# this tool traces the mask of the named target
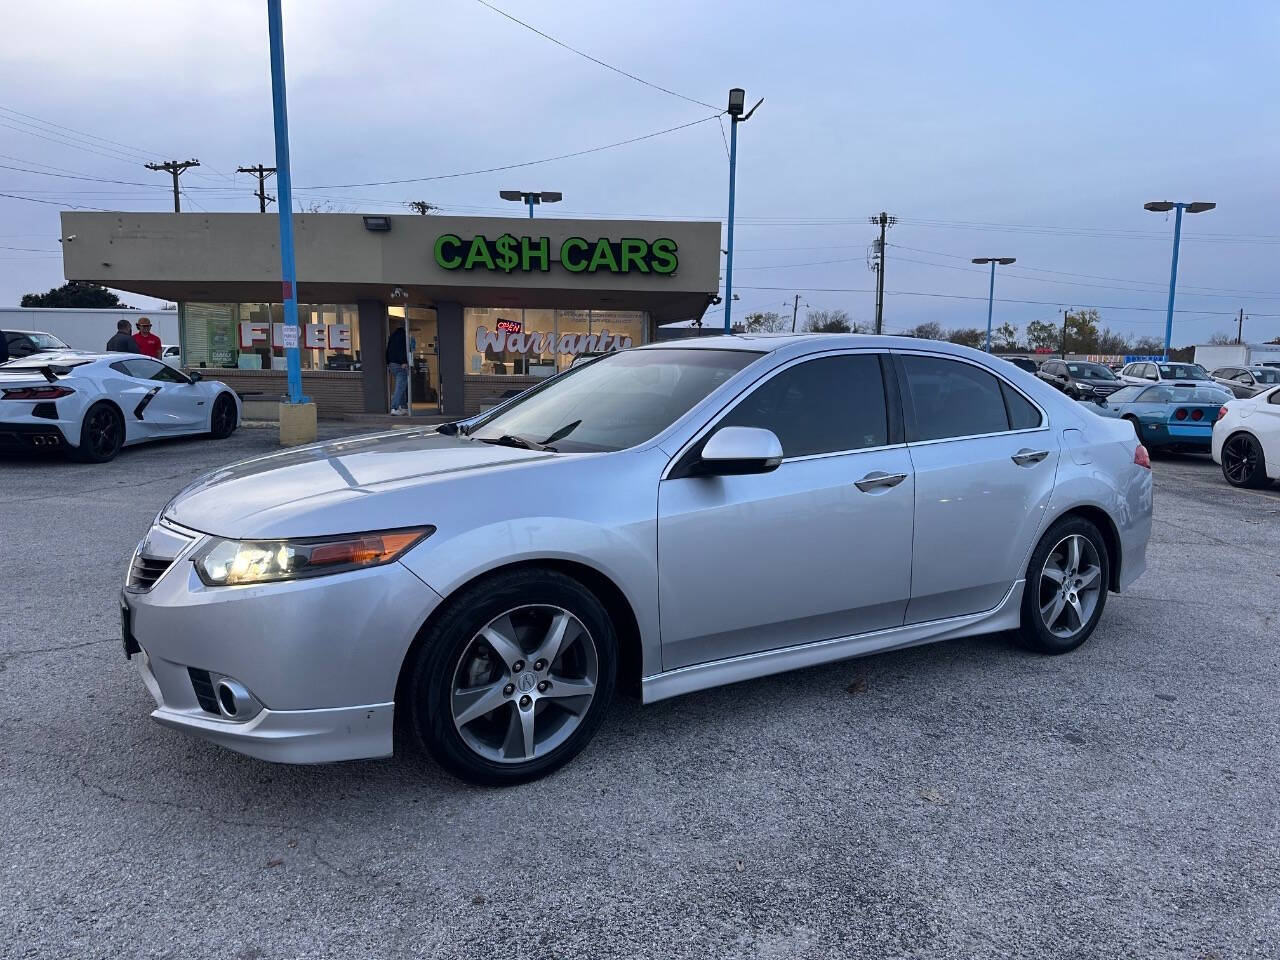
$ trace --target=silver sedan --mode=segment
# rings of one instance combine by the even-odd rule
[[[320,444],[226,467],[200,479],[167,504],[137,549],[121,599],[125,649],[137,656],[160,723],[258,757],[285,762],[317,762],[389,755],[396,716],[445,768],[474,783],[507,784],[542,776],[577,755],[594,735],[619,684],[636,689],[644,702],[844,658],[972,634],[1012,629],[1035,651],[1064,654],[1086,641],[1100,620],[1108,593],[1126,588],[1144,569],[1153,498],[1148,456],[1127,423],[1100,417],[1022,370],[970,349],[912,339],[829,335],[707,338],[652,345],[581,363],[473,421]]]

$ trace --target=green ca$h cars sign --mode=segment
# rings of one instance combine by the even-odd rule
[[[434,246],[435,262],[445,270],[483,270],[508,273],[513,272],[549,271],[555,262],[571,273],[653,274],[665,277],[676,272],[678,262],[676,241],[668,238],[650,240],[638,238],[601,238],[591,241],[581,237],[569,237],[554,248],[549,237],[516,237],[508,233],[491,240],[481,235],[466,239],[454,234],[438,236]]]

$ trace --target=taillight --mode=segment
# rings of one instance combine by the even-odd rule
[[[1186,420],[1188,415],[1186,410],[1183,408],[1178,408],[1175,412],[1174,416],[1176,420],[1182,421]]]
[[[74,389],[64,386],[59,385],[53,386],[10,388],[3,389],[3,399],[22,400],[52,400],[68,396],[74,393]]]
[[[1226,416],[1228,412],[1228,408],[1224,405],[1219,409],[1217,419],[1221,420]]]
[[[1134,463],[1139,466],[1147,469],[1151,469],[1151,464],[1149,454],[1145,446],[1139,443],[1135,449],[1134,458]]]
[[[1191,412],[1191,419],[1194,421],[1199,421],[1203,419],[1204,413],[1202,409],[1196,409]]]

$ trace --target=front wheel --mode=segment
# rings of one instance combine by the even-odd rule
[[[576,580],[554,570],[532,569],[502,574],[479,583],[458,595],[420,643],[404,694],[412,723],[424,747],[444,768],[465,781],[486,785],[510,785],[540,778],[565,764],[583,749],[600,726],[614,691],[618,656],[616,634],[608,614],[594,594]]]
[[[1255,438],[1245,433],[1239,433],[1227,439],[1221,453],[1221,464],[1224,477],[1230,485],[1237,487],[1256,489],[1266,486],[1268,481],[1265,471],[1263,452]]]
[[[231,435],[237,427],[236,406],[232,397],[224,393],[216,399],[211,412],[210,429],[210,435],[216,439],[223,439]]]
[[[1066,517],[1054,524],[1041,540],[1032,555],[1024,588],[1018,634],[1022,643],[1030,649],[1049,654],[1066,653],[1082,645],[1094,631],[1104,608],[1109,583],[1110,559],[1105,541],[1095,525],[1082,517]]]

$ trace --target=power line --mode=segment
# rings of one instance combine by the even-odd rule
[[[11,114],[42,126],[55,128],[77,136],[109,145],[122,148],[141,157],[149,156],[154,157],[160,155],[153,151],[149,151],[136,146],[105,138],[71,127],[53,122],[0,105],[0,112]]]
[[[8,165],[0,163],[0,169],[15,171],[64,179],[68,179],[133,186],[156,188],[157,184],[120,180],[83,175],[50,172]]]
[[[162,171],[170,174],[172,178],[174,206],[174,212],[180,212],[180,196],[179,177],[187,169],[200,166],[200,160],[192,158],[186,161],[180,161],[172,160],[160,163],[144,163],[145,168],[157,172]]]
[[[583,156],[654,138],[701,124],[717,118],[715,114],[662,130],[616,142],[569,153],[540,159],[475,170],[429,176],[357,183],[318,185],[296,188],[306,190],[344,189],[417,183],[458,178],[504,171]]]
[[[526,22],[483,0],[475,0],[481,5],[559,46],[598,65],[643,85],[691,103],[719,111],[720,107],[689,97],[670,89],[646,80],[584,52],[550,35]]]

